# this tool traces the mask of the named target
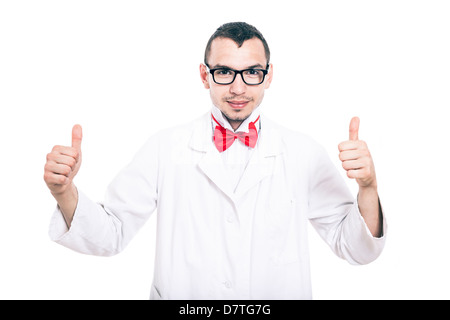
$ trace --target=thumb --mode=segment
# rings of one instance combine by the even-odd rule
[[[72,147],[78,149],[76,150],[81,151],[82,133],[82,128],[81,126],[77,124],[76,126],[75,124],[72,130]]]
[[[358,135],[360,120],[358,117],[353,117],[350,123],[349,132],[349,140],[354,141],[358,140]]]

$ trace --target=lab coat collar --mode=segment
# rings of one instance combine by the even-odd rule
[[[261,129],[257,144],[248,164],[238,185],[235,190],[232,189],[228,178],[224,169],[224,165],[219,152],[215,147],[212,139],[211,113],[206,113],[195,126],[190,142],[190,147],[197,151],[205,153],[199,162],[198,165],[205,175],[233,201],[236,201],[251,188],[257,185],[263,179],[271,175],[273,171],[273,167],[277,156],[283,153],[283,145],[281,136],[279,131],[271,121],[261,115]]]

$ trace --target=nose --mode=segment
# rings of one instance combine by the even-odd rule
[[[241,74],[237,74],[235,79],[233,83],[230,86],[230,93],[236,95],[241,95],[245,93],[246,91],[247,86],[244,82]]]

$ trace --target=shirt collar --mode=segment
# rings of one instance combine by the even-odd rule
[[[260,106],[258,106],[246,120],[242,122],[238,129],[235,131],[232,128],[230,124],[219,109],[214,105],[212,107],[212,114],[219,124],[224,127],[224,128],[234,132],[245,132],[248,133],[249,131],[249,124],[250,122],[254,122],[260,115]],[[256,127],[259,133],[260,125],[260,120],[258,120],[255,124]],[[216,124],[211,118],[211,121],[213,121],[213,128],[214,126],[215,128]]]
[[[260,157],[267,157],[276,156],[284,152],[284,144],[281,132],[282,127],[281,127],[270,120],[261,115],[264,126],[264,130],[258,138],[258,150]],[[189,145],[192,149],[209,154],[220,154],[212,142],[211,131],[212,119],[211,112],[207,112],[200,118],[196,122],[190,138]],[[257,124],[257,130],[261,126]]]

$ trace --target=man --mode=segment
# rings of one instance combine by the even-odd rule
[[[246,23],[230,23],[222,26],[212,35],[205,52],[205,63],[200,65],[200,77],[212,100],[212,110],[199,119],[185,125],[162,131],[150,138],[130,163],[112,182],[102,204],[95,203],[74,186],[73,180],[81,165],[81,127],[77,125],[72,130],[72,147],[55,146],[47,158],[44,178],[58,204],[50,225],[50,237],[57,242],[81,253],[108,256],[120,253],[157,207],[157,243],[154,280],[151,290],[151,299],[310,299],[311,295],[307,227],[308,220],[337,255],[353,264],[369,263],[378,257],[384,246],[386,228],[377,193],[377,184],[373,162],[366,144],[358,139],[359,118],[351,119],[349,141],[339,144],[340,158],[349,178],[354,178],[359,186],[358,199],[354,200],[340,175],[322,148],[306,136],[283,128],[261,115],[259,107],[272,80],[273,72],[268,45],[260,32]]]

